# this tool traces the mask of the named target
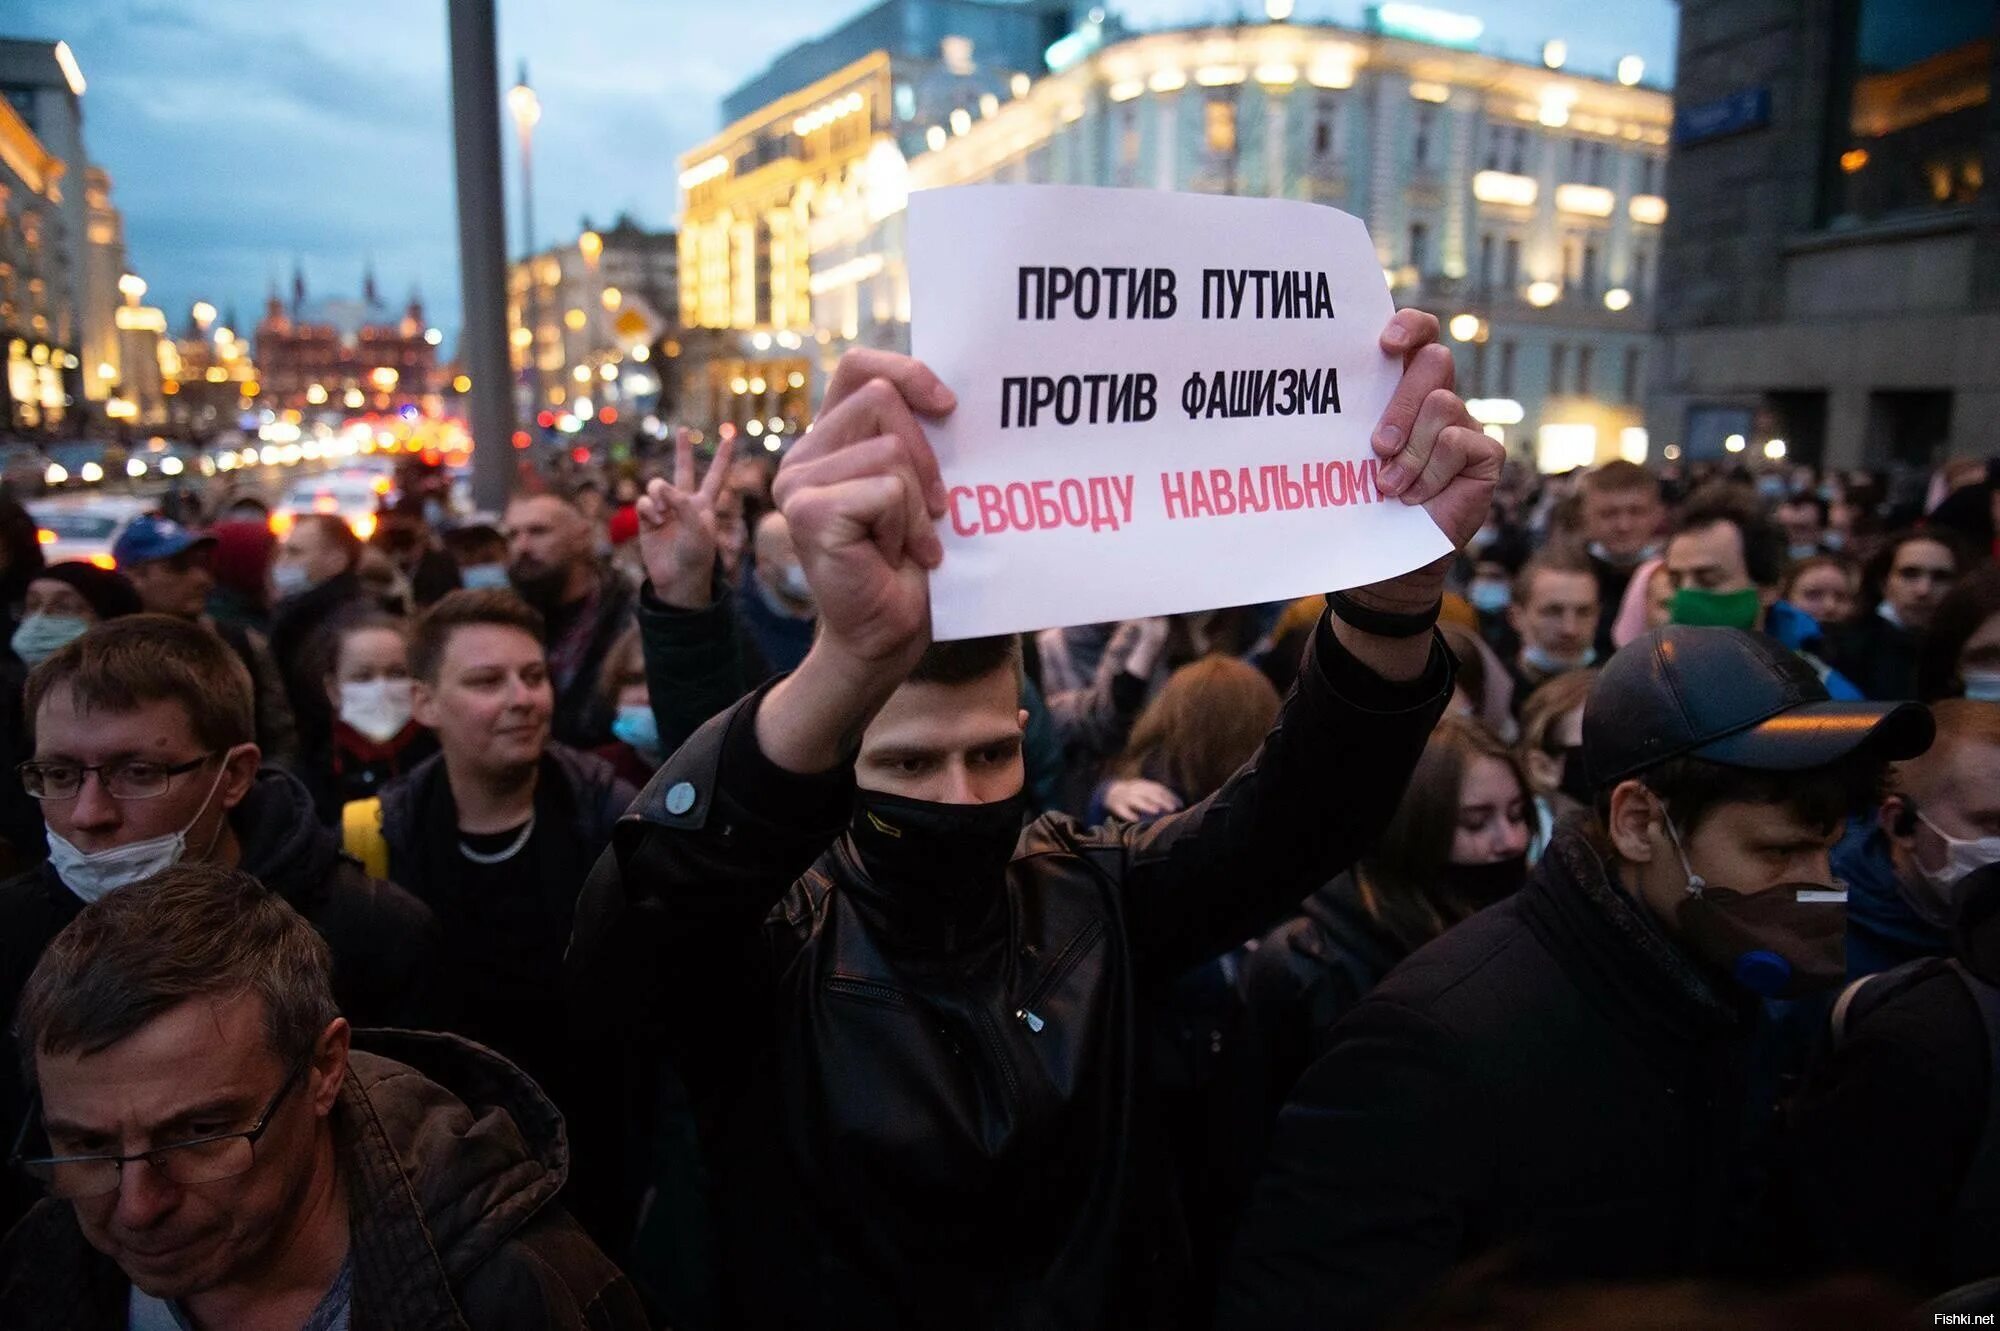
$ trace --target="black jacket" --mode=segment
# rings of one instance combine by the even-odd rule
[[[550,660],[556,696],[552,730],[557,742],[585,750],[610,741],[612,710],[602,696],[599,686],[603,664],[619,637],[634,624],[636,593],[623,577],[607,566],[599,570],[600,590],[588,623],[576,627],[581,636],[581,650],[565,668],[551,629]]]
[[[554,1200],[569,1171],[564,1124],[552,1105],[520,1071],[482,1048],[449,1036],[397,1031],[360,1032],[332,1119],[335,1150],[348,1190],[353,1331],[643,1331],[649,1324],[631,1286]],[[0,1326],[124,1331],[130,1286],[118,1266],[86,1243],[69,1203],[43,1201],[0,1246]]]
[[[1828,662],[1854,683],[1868,699],[1882,702],[1917,698],[1917,673],[1921,642],[1920,635],[1885,619],[1878,613],[1868,613],[1826,634],[1825,655]]]
[[[295,777],[278,769],[265,768],[230,817],[242,851],[239,865],[299,911],[325,938],[333,956],[335,997],[343,1013],[359,1024],[431,1025],[440,1009],[433,975],[439,941],[431,911],[396,884],[370,878],[356,862],[342,854],[336,835],[317,822],[308,793]],[[46,947],[82,910],[83,903],[46,864],[0,883],[0,1031],[11,1031],[19,995]],[[10,1133],[18,1129],[28,1098],[10,1036],[0,1037],[0,1127]]]
[[[297,729],[299,753],[313,753],[327,746],[334,712],[323,682],[329,662],[325,659],[322,632],[344,614],[369,602],[358,574],[350,570],[278,603],[273,609],[269,647],[281,671]]]
[[[1943,960],[1934,960],[1909,975],[1879,975],[1862,988],[1851,1007],[1846,1036],[1810,1079],[1793,1110],[1783,1174],[1795,1232],[1805,1237],[1811,1263],[1834,1269],[1877,1271],[1930,1294],[2000,1273],[2000,1196],[1960,1198],[1990,1110],[1993,1053],[1982,1017],[1966,985]],[[1984,875],[1987,885],[1967,898],[1955,933],[1953,953],[1973,976],[2000,985],[2000,877]],[[1901,986],[1877,1004],[1870,989],[1888,985]],[[1962,1212],[1960,1200],[1984,1202],[1982,1213]]]
[[[1462,1260],[1505,1250],[1530,1278],[1623,1280],[1717,1272],[1755,1253],[1741,1191],[1747,1187],[1745,1124],[1763,1129],[1772,1113],[1751,1069],[1755,1005],[1723,994],[1610,879],[1586,817],[1567,823],[1522,892],[1465,922],[1413,954],[1335,1028],[1330,1051],[1304,1075],[1279,1117],[1266,1171],[1243,1221],[1217,1316],[1222,1328],[1371,1327],[1406,1314]]]
[[[695,1102],[711,1176],[729,1321],[746,1326],[1171,1326],[1192,1312],[1176,1299],[1187,1263],[1139,1046],[1149,996],[1190,966],[1258,931],[1359,854],[1389,815],[1452,688],[1448,654],[1436,646],[1422,681],[1393,687],[1354,662],[1326,629],[1261,752],[1209,801],[1151,824],[1087,830],[1053,814],[1029,826],[997,891],[941,882],[936,893],[892,894],[872,882],[844,832],[854,801],[852,770],[794,778],[764,760],[753,737],[758,694],[700,730],[658,773],[585,889],[570,961],[579,983],[614,986],[602,1001],[667,1042]]]

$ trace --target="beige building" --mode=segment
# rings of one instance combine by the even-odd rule
[[[546,411],[554,418],[574,414],[580,399],[594,417],[658,395],[681,348],[673,334],[679,314],[679,252],[673,231],[649,231],[624,216],[602,233],[586,227],[575,240],[540,252],[511,266],[508,292],[511,357],[521,411],[530,421]]]

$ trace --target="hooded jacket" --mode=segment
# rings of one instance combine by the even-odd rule
[[[288,772],[266,767],[229,817],[242,853],[238,867],[257,878],[312,923],[329,945],[334,965],[334,995],[342,1011],[362,1024],[431,1025],[439,1008],[432,977],[439,939],[431,910],[395,884],[371,878],[342,852],[334,833],[319,824],[304,786]],[[20,994],[47,945],[82,911],[84,903],[62,883],[51,865],[47,863],[0,883],[0,1032],[10,1032]],[[10,1133],[18,1128],[28,1100],[9,1033],[0,1062],[0,1126]],[[19,1205],[0,1200],[0,1211],[7,1219],[19,1214]]]
[[[456,1037],[398,1031],[360,1032],[347,1075],[332,1117],[336,1158],[347,1182],[352,1283],[351,1331],[639,1331],[649,1324],[630,1284],[554,1200],[568,1174],[568,1146],[563,1120],[531,1080],[495,1054]],[[117,1265],[86,1242],[69,1204],[49,1199],[38,1205],[0,1247],[0,1326],[124,1331],[130,1286]]]
[[[1847,973],[1849,980],[1887,971],[1914,959],[1949,955],[1951,942],[1949,932],[1922,919],[1904,897],[1886,837],[1871,815],[1852,819],[1831,857],[1835,877],[1847,885]]]
[[[1525,888],[1415,951],[1335,1028],[1329,1052],[1305,1073],[1277,1120],[1266,1169],[1242,1223],[1217,1314],[1221,1328],[1374,1327],[1405,1316],[1463,1260],[1505,1252],[1530,1280],[1632,1280],[1719,1273],[1757,1257],[1747,1160],[1773,1115],[1752,1058],[1757,1005],[1720,990],[1616,883],[1588,814],[1565,822]]]
[[[851,768],[805,778],[782,773],[755,746],[756,694],[701,729],[657,774],[586,886],[570,956],[571,974],[638,1036],[662,1039],[693,1099],[710,1176],[727,1323],[748,1326],[1171,1327],[1194,1313],[1180,1294],[1189,1264],[1141,1046],[1152,996],[1190,966],[1261,930],[1362,852],[1391,811],[1451,690],[1449,655],[1436,645],[1422,680],[1393,686],[1354,662],[1326,627],[1261,752],[1208,801],[1149,824],[1086,829],[1056,814],[1034,822],[991,882],[942,881],[899,892],[875,880],[846,829],[857,799]]]

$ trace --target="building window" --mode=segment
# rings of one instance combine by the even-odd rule
[[[1462,387],[1468,395],[1477,395],[1482,393],[1486,375],[1487,349],[1488,344],[1485,339],[1474,341],[1471,350],[1469,382]]]
[[[1623,361],[1622,384],[1622,397],[1625,402],[1630,403],[1639,401],[1640,370],[1642,353],[1639,347],[1633,346],[1625,350]]]
[[[1558,342],[1551,344],[1550,352],[1548,390],[1549,396],[1561,396],[1564,391],[1563,383],[1565,374],[1568,348],[1566,344]]]
[[[1481,235],[1480,241],[1478,270],[1478,288],[1482,293],[1491,290],[1494,275],[1495,239],[1490,232]]]
[[[1511,340],[1503,340],[1500,345],[1498,380],[1498,395],[1503,398],[1511,398],[1515,393],[1516,343]]]
[[[1599,252],[1596,244],[1586,244],[1583,249],[1581,283],[1586,294],[1593,297],[1598,294]]]
[[[1648,155],[1641,158],[1640,176],[1641,182],[1640,193],[1651,195],[1659,195],[1661,190],[1659,175],[1660,162],[1658,158]]]
[[[1567,179],[1579,182],[1586,182],[1586,161],[1587,145],[1580,139],[1570,139],[1569,166]]]
[[[1432,166],[1431,157],[1435,139],[1436,121],[1436,108],[1431,105],[1424,105],[1417,109],[1413,148],[1414,162],[1417,169],[1426,170]]]
[[[1984,188],[1982,138],[1985,131],[1993,55],[1994,14],[1991,5],[1961,0],[1851,0],[1838,8],[1846,21],[1835,37],[1835,107],[1825,159],[1822,222],[1854,223],[1896,215],[1971,207]]]
[[[1575,383],[1575,393],[1579,396],[1588,396],[1591,392],[1591,383],[1594,355],[1594,348],[1587,343],[1577,348]]]
[[[1507,169],[1511,174],[1523,174],[1527,142],[1527,134],[1524,127],[1516,126],[1511,130],[1511,152]]]
[[[1651,257],[1649,249],[1643,245],[1634,248],[1633,259],[1633,275],[1632,286],[1636,297],[1647,300],[1652,295],[1651,286]]]
[[[1313,133],[1313,151],[1316,158],[1323,160],[1338,157],[1339,100],[1332,93],[1320,93],[1315,102]]]
[[[1521,242],[1515,238],[1510,238],[1505,242],[1502,287],[1509,291],[1517,290],[1519,283],[1519,269],[1521,254]]]
[[[1429,270],[1428,239],[1428,227],[1422,223],[1414,223],[1409,226],[1408,237],[1408,261],[1417,271],[1420,276]]]
[[[1205,105],[1205,141],[1209,153],[1221,155],[1234,153],[1236,146],[1236,108],[1233,101],[1219,97],[1210,99]]]
[[[1578,284],[1580,269],[1578,246],[1574,238],[1563,241],[1562,250],[1562,284],[1567,285]]]

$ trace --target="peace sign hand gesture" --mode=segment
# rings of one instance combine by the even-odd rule
[[[656,477],[636,503],[642,564],[655,595],[668,606],[685,610],[700,610],[710,605],[719,534],[716,501],[729,469],[735,441],[722,439],[697,489],[694,476],[694,447],[690,433],[684,429],[676,432],[674,481]]]

